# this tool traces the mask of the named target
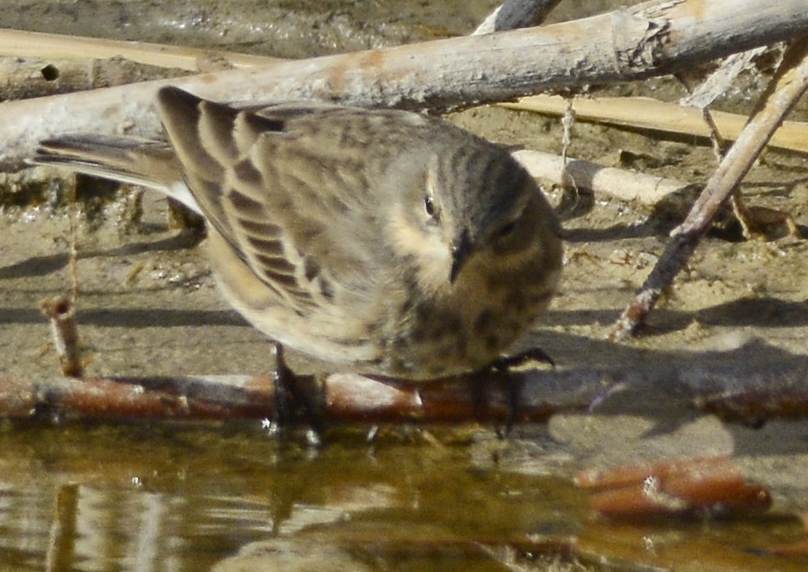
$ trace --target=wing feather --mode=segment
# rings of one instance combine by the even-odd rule
[[[321,131],[313,132],[321,124],[311,116],[319,113],[325,121],[330,114],[343,112],[341,108],[325,106],[316,108],[284,106],[277,108],[239,109],[202,100],[174,88],[164,88],[158,97],[164,124],[182,165],[189,188],[215,229],[250,267],[259,279],[300,313],[319,312],[337,316],[357,307],[342,303],[341,297],[360,295],[369,288],[374,279],[376,231],[367,225],[367,216],[358,224],[357,216],[374,207],[359,160],[364,155],[343,136],[353,128],[347,124],[333,128],[330,141]]]

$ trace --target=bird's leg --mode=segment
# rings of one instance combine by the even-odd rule
[[[316,395],[317,389],[315,376],[307,375],[300,376],[294,373],[287,365],[282,344],[275,342],[276,366],[273,378],[275,394],[273,418],[278,428],[289,425],[302,418],[309,428],[307,439],[311,445],[319,445],[320,441],[319,436],[322,430]]]
[[[491,366],[480,369],[470,374],[472,406],[476,417],[480,420],[491,418],[489,410],[491,398],[489,386],[499,387],[505,393],[507,400],[507,413],[503,427],[499,421],[495,421],[494,428],[498,438],[503,439],[509,433],[515,422],[521,393],[521,384],[518,379],[511,375],[507,368],[500,368],[492,364]]]
[[[275,392],[273,419],[278,426],[287,424],[293,416],[294,406],[294,387],[296,384],[295,375],[286,363],[282,344],[275,342],[275,348],[276,366],[273,374],[274,394]]]

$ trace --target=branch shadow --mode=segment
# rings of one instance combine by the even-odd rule
[[[83,251],[78,253],[78,259],[86,259],[100,257],[111,257],[130,256],[144,253],[177,250],[191,248],[197,245],[202,238],[198,235],[187,231],[170,237],[154,241],[141,241],[106,250]],[[67,252],[50,255],[37,256],[0,268],[0,280],[7,279],[44,276],[64,269],[69,264],[69,256]]]

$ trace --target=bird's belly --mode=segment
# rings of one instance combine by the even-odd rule
[[[425,302],[414,305],[409,314],[399,321],[400,328],[389,335],[379,347],[380,355],[375,373],[414,380],[427,380],[465,373],[487,367],[500,357],[516,340],[527,332],[549,303],[552,293],[536,292],[521,288],[511,291],[505,291],[493,296],[459,296],[442,304]]]

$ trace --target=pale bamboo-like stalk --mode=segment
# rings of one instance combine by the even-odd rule
[[[0,55],[23,58],[60,59],[74,58],[101,59],[120,57],[139,63],[167,68],[175,68],[195,72],[202,71],[199,64],[211,59],[220,59],[237,68],[249,68],[270,64],[281,60],[270,57],[166,45],[131,41],[124,41],[43,33],[8,29],[0,29]]]
[[[535,178],[542,179],[559,186],[571,182],[575,188],[583,188],[624,201],[637,201],[643,204],[655,205],[665,198],[677,193],[682,193],[692,188],[693,185],[679,181],[627,170],[602,166],[592,162],[567,157],[566,166],[562,157],[537,151],[527,150],[519,150],[511,153],[528,171]]]
[[[644,97],[633,97],[629,98],[577,98],[572,102],[576,120],[593,121],[629,127],[705,137],[710,137],[710,132],[700,109],[667,103]],[[808,153],[808,123],[785,120],[769,142],[769,146],[800,152]],[[558,115],[563,114],[567,99],[559,96],[538,95],[520,99],[514,103],[503,103],[502,106],[511,109]],[[716,111],[710,111],[723,139],[729,140],[737,139],[749,118],[738,114]]]

